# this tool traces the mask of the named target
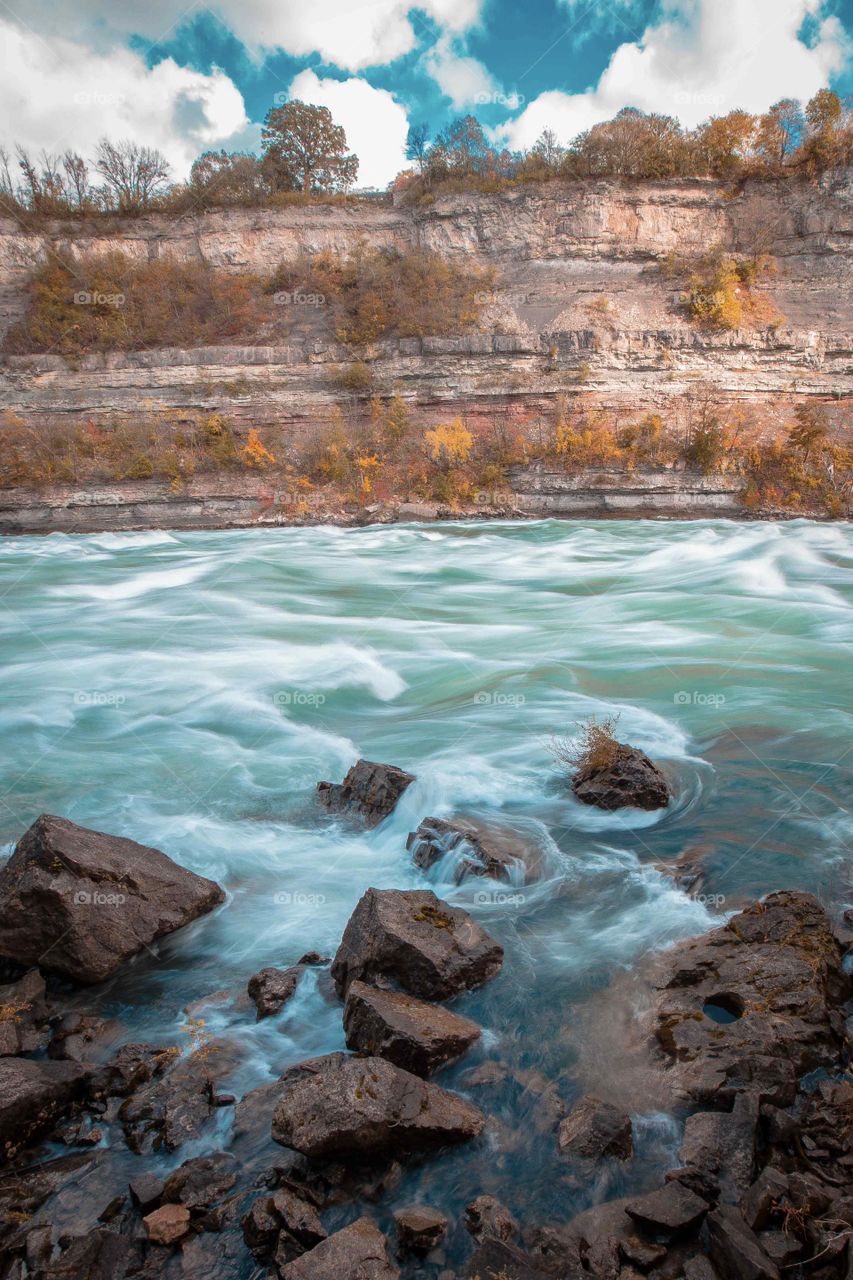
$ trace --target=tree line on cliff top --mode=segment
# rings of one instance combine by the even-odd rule
[[[823,88],[805,105],[786,98],[759,115],[740,110],[712,118],[693,130],[684,130],[675,118],[628,107],[563,146],[552,129],[545,129],[531,149],[519,152],[493,147],[481,123],[472,115],[461,116],[433,135],[425,122],[410,127],[405,154],[412,167],[397,176],[390,189],[404,201],[428,203],[444,192],[471,190],[499,191],[516,185],[550,180],[613,177],[646,180],[705,176],[733,182],[747,177],[814,176],[853,163],[853,102]],[[17,146],[14,156],[0,146],[0,211],[20,217],[52,217],[101,213],[134,214],[154,209],[169,213],[221,206],[252,206],[344,197],[356,184],[359,158],[348,151],[345,128],[334,121],[328,108],[293,101],[271,108],[262,127],[262,153],[206,151],[194,163],[187,183],[171,183],[167,160],[158,150],[129,141],[101,140],[90,162],[75,152],[34,155]]]

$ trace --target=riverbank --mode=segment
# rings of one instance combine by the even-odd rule
[[[178,492],[164,481],[130,481],[81,489],[70,485],[30,489],[0,489],[0,531],[2,535],[136,531],[158,529],[189,530],[326,525],[344,527],[412,521],[565,518],[637,518],[666,520],[715,518],[777,520],[801,518],[825,519],[823,512],[768,506],[755,509],[744,502],[744,477],[720,475],[708,476],[670,469],[625,471],[592,469],[574,474],[545,466],[516,471],[511,487],[477,493],[474,501],[445,504],[433,501],[405,500],[351,502],[335,491],[287,489],[278,490],[258,475],[191,476]]]

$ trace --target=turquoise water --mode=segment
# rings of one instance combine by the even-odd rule
[[[556,1091],[567,1103],[592,1081],[605,1093],[616,1068],[608,1053],[596,1059],[582,1035],[608,982],[648,951],[706,929],[748,897],[785,885],[812,888],[836,906],[849,901],[853,786],[850,661],[853,638],[853,532],[847,524],[553,522],[6,539],[0,545],[2,671],[0,838],[7,849],[42,810],[152,844],[227,887],[227,907],[142,956],[84,1002],[120,1018],[122,1038],[182,1042],[186,1002],[244,983],[261,965],[291,963],[309,948],[331,954],[363,888],[428,886],[475,913],[506,945],[502,977],[458,1004],[488,1029],[481,1048],[438,1080],[462,1088],[465,1069],[496,1058],[516,1074],[496,1098],[477,1097],[496,1116],[491,1135],[476,1147],[412,1170],[379,1213],[418,1192],[454,1211],[481,1190],[497,1194],[527,1220],[558,1219],[671,1160],[678,1127],[637,1097],[639,1161],[631,1173],[608,1171],[594,1188],[554,1155],[548,1099]],[[570,734],[578,719],[617,712],[619,737],[646,749],[671,774],[677,799],[666,813],[607,815],[574,803],[548,749],[551,736]],[[539,850],[539,879],[514,891],[481,880],[455,885],[412,866],[404,840],[422,817],[456,812],[509,822]],[[280,1017],[256,1026],[226,998],[205,1011],[208,1028],[239,1043],[231,1086],[238,1092],[274,1077],[290,1062],[343,1045],[339,1006],[314,976]],[[358,834],[317,814],[311,797],[318,778],[338,780],[358,755],[402,765],[419,777],[391,819],[375,832]],[[684,855],[702,864],[704,882],[689,895],[660,868]],[[225,1117],[208,1145],[230,1140]]]

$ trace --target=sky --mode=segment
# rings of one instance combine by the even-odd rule
[[[496,145],[529,148],[546,126],[564,143],[626,106],[673,115],[688,127],[738,107],[760,112],[782,97],[809,98],[823,86],[853,95],[853,0],[509,0],[393,0],[128,0],[3,0],[0,4],[0,144],[56,154],[70,148],[89,157],[100,137],[129,138],[163,150],[176,180],[185,178],[196,156],[206,149],[259,150],[262,120],[270,107],[293,98],[328,106],[360,160],[359,188],[383,188],[406,165],[404,151],[408,125],[425,122],[433,135],[453,117],[470,112],[479,118]]]

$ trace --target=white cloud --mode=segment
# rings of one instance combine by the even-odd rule
[[[424,68],[435,80],[444,94],[451,99],[454,108],[460,110],[472,105],[506,101],[498,84],[480,61],[463,53],[457,52],[450,37],[445,35],[439,39],[424,59]]]
[[[372,87],[367,81],[356,77],[342,81],[319,77],[310,69],[299,73],[290,85],[289,96],[309,103],[328,107],[336,123],[344,125],[349,148],[357,154],[360,162],[357,186],[365,188],[384,188],[405,165],[405,145],[409,122],[405,110],[388,91]]]
[[[541,95],[499,133],[514,147],[530,146],[544,127],[552,128],[563,143],[627,105],[676,116],[689,128],[705,119],[741,107],[754,112],[763,111],[781,97],[809,98],[843,67],[850,54],[850,43],[838,19],[826,15],[824,0],[665,0],[662,21],[646,29],[639,40],[621,44],[594,89],[574,95],[552,90]],[[810,46],[798,38],[806,18],[817,21],[817,36]]]
[[[140,56],[125,48],[99,53],[71,40],[39,36],[0,19],[0,140],[8,149],[15,141],[34,151],[61,152],[70,147],[87,157],[105,133],[114,139],[127,138],[159,148],[167,156],[175,177],[183,177],[200,151],[212,147],[245,145],[252,132],[240,92],[224,73],[216,69],[209,75],[182,68],[169,58],[149,69]]]
[[[478,22],[482,0],[385,0],[249,0],[211,0],[205,6],[253,51],[280,48],[298,57],[319,53],[324,60],[351,72],[390,61],[415,49],[419,38],[417,11],[423,12],[444,30],[460,34]],[[123,39],[133,33],[155,42],[169,39],[184,20],[191,20],[200,10],[182,0],[147,0],[143,6],[134,0],[42,0],[28,0],[27,21],[35,30],[72,32],[87,39]]]

